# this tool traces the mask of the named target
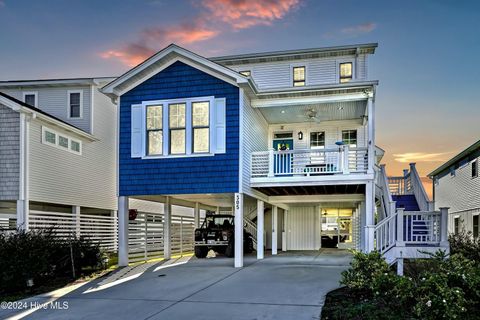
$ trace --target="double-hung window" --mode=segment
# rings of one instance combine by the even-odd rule
[[[171,157],[208,156],[226,152],[226,99],[211,96],[177,99],[144,101],[140,104],[132,104],[131,123],[131,152],[132,158],[139,157],[145,158],[156,157]]]
[[[169,138],[170,154],[174,155],[179,154],[186,154],[186,103],[176,103],[174,104],[169,104]]]
[[[150,105],[152,106],[147,106],[146,111],[147,119],[146,123],[147,135],[147,144],[148,148],[147,153],[150,155],[163,155],[163,105]]]
[[[474,178],[478,177],[478,160],[474,160],[471,164],[471,174],[472,178]]]
[[[354,148],[357,147],[357,130],[343,130],[342,133],[342,140],[344,143],[344,144]]]
[[[478,214],[473,216],[473,227],[472,232],[473,230],[473,236],[475,239],[479,237],[479,216]]]
[[[193,153],[208,153],[210,148],[209,135],[210,137],[210,109],[209,102],[208,101],[204,102],[192,102],[192,120],[193,142]]]
[[[82,118],[83,106],[82,107],[83,99],[83,92],[80,90],[69,90],[68,93],[68,117],[71,118]]]

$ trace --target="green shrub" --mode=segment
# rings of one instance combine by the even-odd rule
[[[449,234],[449,241],[451,254],[459,254],[469,259],[480,263],[480,237],[474,238],[472,232],[467,232],[463,230],[457,234]]]
[[[60,239],[55,236],[53,228],[47,230],[19,231],[11,233],[0,233],[0,280],[0,294],[5,294],[23,291],[30,287],[26,282],[32,280],[36,288],[60,277],[76,278],[82,275],[83,271],[87,269],[93,270],[101,267],[102,256],[99,247],[86,238],[77,238],[73,236],[66,239]]]
[[[348,292],[350,303],[342,305],[343,311],[335,307],[326,307],[329,317],[321,315],[325,319],[432,319],[480,319],[480,263],[457,253],[448,257],[444,251],[438,251],[429,259],[421,259],[406,263],[405,277],[399,276],[392,271],[378,252],[367,253],[355,252],[350,269],[343,272],[341,283],[345,285]]]

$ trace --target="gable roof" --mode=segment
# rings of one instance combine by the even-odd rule
[[[75,133],[88,139],[92,141],[99,140],[89,133],[81,129],[76,127],[69,123],[42,110],[36,107],[34,107],[24,102],[2,92],[0,92],[0,104],[4,105],[16,111],[26,111],[47,121],[58,126],[62,127],[67,130]]]
[[[152,56],[137,66],[128,71],[116,79],[104,86],[101,91],[113,98],[119,96],[128,91],[177,61],[180,61],[209,74],[235,85],[248,82],[248,78],[235,71],[174,44],[172,44]]]
[[[474,153],[479,152],[480,154],[480,140],[479,140],[474,143],[459,153],[449,160],[433,171],[427,176],[432,177],[439,175],[444,171],[447,170],[452,166],[458,163],[467,157],[473,154]]]

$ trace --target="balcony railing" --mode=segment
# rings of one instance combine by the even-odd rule
[[[251,177],[255,178],[297,176],[314,176],[338,174],[361,173],[367,172],[368,164],[367,148],[350,148],[346,146],[332,149],[317,149],[276,151],[274,150],[257,152],[253,152],[251,156]]]

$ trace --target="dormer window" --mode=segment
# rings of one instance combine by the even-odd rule
[[[339,68],[340,79],[340,83],[345,83],[351,81],[353,77],[353,66],[352,62],[349,62],[345,63],[340,63]]]
[[[82,107],[83,101],[83,93],[80,89],[79,91],[75,90],[69,90],[68,93],[68,117],[73,119],[74,118],[82,118],[83,106]]]
[[[238,72],[244,76],[249,77],[251,76],[251,71],[249,70],[246,70]]]
[[[295,87],[300,86],[304,86],[306,85],[305,74],[305,66],[296,66],[298,67],[293,67],[292,71],[293,73],[293,86]]]

